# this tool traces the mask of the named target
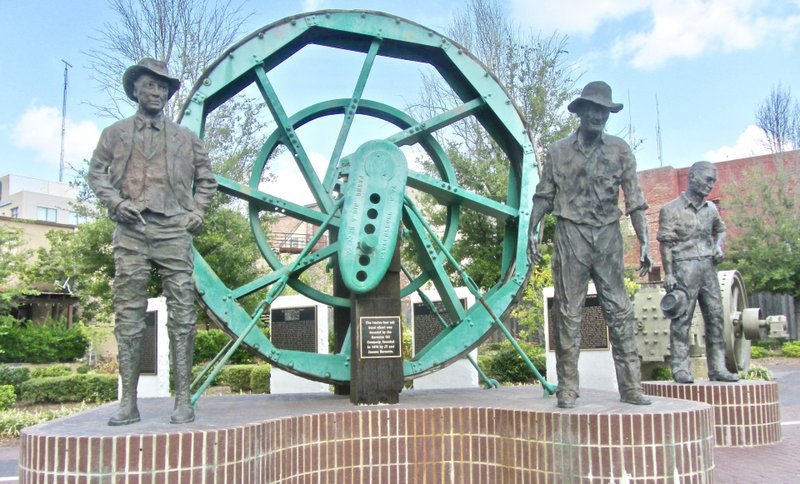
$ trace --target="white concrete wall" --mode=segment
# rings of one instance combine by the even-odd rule
[[[578,362],[578,372],[580,379],[580,388],[593,389],[617,392],[617,380],[610,345],[608,349],[594,350],[582,350]],[[554,298],[554,290],[551,286],[543,290],[544,303],[545,331],[544,337],[546,346],[547,378],[548,382],[557,384],[555,349],[549,348],[549,319],[547,309],[548,299]],[[587,295],[596,295],[595,285],[590,283]]]

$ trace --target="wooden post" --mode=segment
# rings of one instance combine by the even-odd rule
[[[402,347],[400,284],[400,259],[398,246],[388,271],[383,279],[374,290],[364,294],[352,294],[351,299],[351,368],[350,401],[354,404],[371,404],[386,403],[395,404],[399,402],[399,394],[404,384],[401,347]]]

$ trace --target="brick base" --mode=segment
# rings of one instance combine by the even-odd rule
[[[360,482],[391,483],[632,482],[711,482],[714,464],[711,407],[702,404],[657,398],[651,407],[635,407],[604,399],[597,404],[584,395],[575,410],[556,410],[553,399],[519,398],[519,390],[468,391],[456,399],[467,403],[470,394],[504,403],[504,395],[516,395],[509,403],[538,408],[440,407],[422,408],[370,407],[287,416],[229,428],[200,428],[169,433],[78,436],[48,435],[47,426],[36,426],[22,432],[19,482],[231,483]],[[97,433],[119,431],[98,427]],[[261,405],[277,404],[265,397]],[[229,411],[243,412],[226,404]]]
[[[734,383],[725,383],[704,381],[689,385],[684,385],[673,382],[642,382],[644,392],[650,395],[702,402],[712,405],[713,409],[716,445],[722,447],[747,447],[773,444],[781,441],[780,406],[777,382],[762,381],[742,381]]]

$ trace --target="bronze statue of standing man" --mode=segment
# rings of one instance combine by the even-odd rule
[[[624,191],[626,214],[630,215],[632,224],[641,245],[641,274],[648,273],[652,265],[647,232],[646,203],[638,182],[635,158],[628,144],[623,139],[603,133],[609,114],[619,112],[624,105],[612,101],[611,88],[605,82],[595,81],[587,84],[579,97],[569,103],[568,110],[580,117],[580,125],[575,133],[554,143],[548,151],[541,179],[536,188],[530,226],[528,258],[532,265],[538,260],[539,252],[535,228],[547,212],[556,215],[552,268],[556,311],[555,346],[558,387],[556,392],[559,408],[573,408],[579,395],[578,359],[580,350],[582,312],[590,278],[594,281],[604,317],[610,329],[613,356],[621,401],[637,405],[651,404],[641,390],[641,364],[634,341],[634,312],[624,281],[623,242],[620,228],[619,189]]]
[[[721,293],[715,266],[722,261],[726,228],[715,205],[705,200],[717,180],[717,171],[713,164],[707,161],[698,161],[689,168],[687,190],[676,199],[665,205],[660,211],[658,236],[665,277],[664,284],[668,293],[662,301],[662,310],[671,321],[670,330],[671,368],[674,380],[678,383],[688,384],[693,383],[689,353],[689,334],[696,303],[699,302],[705,325],[705,332],[708,372],[710,380],[730,382],[738,381],[740,376],[727,370],[725,364],[725,345],[723,337],[723,310]]]
[[[196,324],[194,297],[192,236],[202,228],[204,215],[216,191],[216,183],[207,153],[197,135],[166,118],[163,111],[167,101],[180,88],[180,80],[171,76],[164,62],[146,58],[127,69],[123,76],[123,85],[127,96],[139,105],[135,116],[114,123],[103,131],[90,163],[88,183],[99,199],[108,209],[110,218],[116,222],[113,237],[115,268],[114,290],[115,326],[122,391],[118,409],[108,421],[108,425],[127,425],[141,420],[137,406],[137,389],[141,358],[141,344],[147,301],[147,289],[152,265],[156,268],[161,278],[168,309],[168,329],[175,394],[175,406],[170,419],[171,423],[188,423],[195,419],[189,391]]]

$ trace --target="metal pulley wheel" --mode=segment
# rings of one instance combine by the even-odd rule
[[[465,355],[479,344],[493,327],[491,314],[504,315],[524,288],[528,267],[526,255],[533,190],[538,179],[534,152],[524,123],[513,102],[489,70],[460,45],[423,26],[387,14],[363,11],[320,11],[283,19],[256,31],[231,48],[204,72],[182,114],[181,124],[202,136],[207,115],[253,85],[271,113],[277,129],[267,136],[248,179],[234,180],[217,175],[220,191],[246,203],[254,241],[270,269],[241,287],[227,287],[207,261],[195,253],[195,279],[204,305],[233,337],[246,333],[243,344],[274,365],[310,379],[334,383],[349,381],[349,337],[340,353],[328,354],[279,349],[261,331],[246,332],[251,317],[239,302],[246,295],[264,293],[288,275],[288,286],[316,301],[337,308],[350,307],[350,296],[302,283],[298,275],[316,265],[337,264],[351,294],[361,292],[381,278],[398,233],[405,233],[414,249],[415,261],[403,261],[404,269],[418,268],[400,294],[406,297],[430,280],[437,290],[451,324],[403,366],[406,379],[422,375]],[[500,278],[484,295],[485,303],[465,307],[457,296],[444,252],[454,246],[462,210],[472,210],[505,226]],[[275,69],[311,47],[361,56],[361,68],[346,91],[289,112],[274,83]],[[463,120],[477,121],[502,151],[509,168],[506,197],[501,200],[491,199],[460,185],[448,154],[432,135]],[[429,64],[460,99],[460,103],[427,119],[416,119],[400,107],[365,97],[365,88],[394,91],[397,85],[380,85],[369,74],[381,61],[404,64],[417,72],[421,64]],[[275,211],[331,233],[328,246],[306,246],[297,263],[287,263],[274,253],[269,233],[262,228],[261,215]],[[269,159],[278,150],[289,151],[317,205],[309,207],[276,196],[260,187]],[[322,176],[315,172],[300,129],[315,122],[327,127],[333,148]],[[429,195],[446,211],[445,222],[435,227],[416,206],[407,188]],[[345,148],[347,141],[359,130],[361,118],[391,127],[392,135]],[[410,145],[427,154],[437,172],[423,173],[397,163],[406,163],[398,148]],[[325,79],[318,79],[321,92],[330,92]],[[303,88],[312,81],[304,78]]]
[[[745,328],[753,328],[753,317],[755,317],[755,324],[758,325],[759,314],[757,308],[755,315],[751,309],[746,308],[747,302],[747,296],[743,280],[738,271],[718,271],[718,279],[722,296],[723,314],[723,336],[725,343],[726,366],[729,371],[737,373],[741,371],[748,372],[750,363],[751,342],[747,337]]]

